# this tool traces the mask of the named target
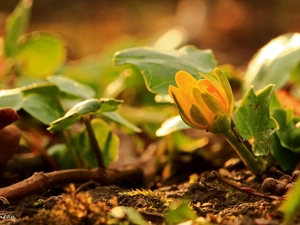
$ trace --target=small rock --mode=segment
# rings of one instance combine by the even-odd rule
[[[265,179],[262,184],[262,188],[265,193],[273,193],[275,189],[278,182],[276,179],[269,177]]]
[[[287,184],[291,182],[292,182],[292,177],[286,174],[285,174],[281,176],[279,180],[281,182]]]
[[[292,174],[292,180],[294,181],[298,178],[300,174],[300,170],[295,170]]]
[[[278,196],[281,196],[285,194],[286,193],[286,189],[285,188],[286,184],[281,182],[278,182],[274,190],[274,194]]]
[[[288,184],[287,183],[285,187],[286,191],[287,191],[294,187],[294,183],[289,183]]]
[[[214,205],[211,203],[207,202],[205,203],[204,203],[200,206],[205,207],[212,207]]]

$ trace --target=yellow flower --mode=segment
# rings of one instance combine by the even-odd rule
[[[176,72],[175,80],[178,87],[169,86],[169,94],[175,104],[178,107],[179,113],[185,123],[194,128],[200,129],[204,129],[213,133],[221,133],[229,130],[231,125],[231,116],[234,105],[234,99],[231,87],[225,75],[218,69],[214,69],[213,73],[208,75],[200,74],[204,79],[197,80],[190,74],[184,71]]]

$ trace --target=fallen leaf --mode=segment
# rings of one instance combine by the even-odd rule
[[[0,111],[0,130],[7,126],[8,125],[20,119],[19,118],[19,117],[15,110],[11,108],[1,108]]]
[[[19,143],[21,135],[21,134],[20,130],[16,127],[12,125],[8,126],[7,126],[0,130],[0,153],[1,157],[0,158],[0,176],[1,176],[5,168],[7,161],[18,151],[19,147]]]

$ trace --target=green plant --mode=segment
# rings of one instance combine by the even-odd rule
[[[233,112],[230,105],[233,101],[230,87],[224,89],[224,85],[227,81],[221,71],[211,73],[217,64],[211,50],[199,50],[192,46],[186,46],[177,50],[165,51],[152,48],[135,48],[117,52],[114,58],[114,64],[119,65],[130,64],[136,66],[142,72],[149,91],[162,95],[169,93],[179,110],[180,116],[187,126],[176,116],[164,123],[157,133],[162,136],[177,130],[185,129],[189,127],[200,129],[205,129],[210,132],[223,134],[228,141],[233,147],[250,170],[256,174],[261,174],[274,163],[272,158],[276,158],[283,169],[289,170],[294,167],[295,163],[287,167],[287,160],[295,155],[298,146],[297,141],[299,137],[297,133],[296,118],[291,111],[286,122],[280,121],[278,115],[283,108],[279,103],[273,89],[278,89],[288,81],[289,74],[294,73],[299,61],[300,47],[297,41],[300,35],[296,33],[283,35],[273,40],[265,47],[257,53],[252,60],[246,73],[246,81],[242,86],[242,90],[249,89],[238,103]],[[294,136],[284,137],[284,129],[294,130]],[[271,55],[270,50],[274,43],[277,47],[275,55]],[[278,77],[280,73],[285,73],[285,83]],[[229,125],[219,118],[230,117]],[[194,79],[182,72],[175,76],[179,70],[183,70],[195,78]],[[294,146],[289,148],[290,151],[285,151],[288,142]],[[175,88],[175,78],[179,89]],[[288,126],[282,126],[282,123],[288,123]],[[282,129],[278,128],[280,122]],[[228,69],[223,71],[228,74]],[[216,130],[214,126],[220,126]],[[260,85],[263,80],[264,86]],[[284,155],[285,160],[281,160]],[[277,145],[279,139],[280,145]],[[260,90],[255,91],[258,87]]]
[[[299,82],[300,48],[300,33],[291,33],[277,37],[260,50],[252,59],[246,72],[246,78],[241,90],[244,95],[238,102],[233,112],[230,105],[233,100],[230,88],[224,88],[224,79],[221,71],[211,73],[216,65],[212,52],[207,50],[199,50],[192,46],[188,46],[172,51],[163,51],[151,48],[134,48],[115,53],[114,61],[116,65],[123,65],[130,64],[135,66],[142,72],[149,91],[165,96],[168,90],[171,97],[178,109],[181,117],[176,116],[167,120],[156,133],[162,137],[173,132],[191,127],[198,129],[203,129],[215,133],[221,133],[232,146],[248,168],[256,175],[261,175],[271,166],[279,164],[283,170],[290,171],[294,169],[299,160],[299,118],[293,112],[292,108],[286,109],[279,103],[274,90],[278,90],[292,80],[298,86]],[[288,200],[284,202],[282,208],[286,217],[286,224],[288,224],[299,205],[299,180],[296,185],[291,191]],[[231,118],[230,126],[223,119],[219,120],[220,115]],[[230,77],[230,70],[223,66],[223,73]],[[176,79],[178,89],[174,87]],[[216,124],[219,129],[214,129]],[[183,70],[187,72],[177,72]]]
[[[34,32],[29,34],[25,33],[29,20],[32,3],[30,0],[21,0],[15,10],[8,18],[6,22],[6,32],[4,37],[3,56],[5,67],[4,74],[0,78],[3,82],[3,88],[0,92],[0,108],[9,107],[16,111],[23,110],[35,119],[33,122],[34,126],[46,125],[50,126],[48,130],[52,132],[58,132],[65,142],[53,145],[46,151],[43,146],[39,146],[42,155],[55,167],[50,157],[54,157],[60,168],[64,169],[71,168],[81,168],[106,167],[118,157],[118,148],[119,142],[118,138],[113,132],[109,120],[124,125],[140,133],[140,129],[122,117],[116,110],[123,101],[112,98],[96,98],[96,91],[88,85],[76,81],[63,75],[59,72],[65,65],[66,55],[65,44],[58,36],[51,33]],[[80,127],[78,132],[73,130],[71,126],[81,120],[85,127]],[[23,137],[29,145],[34,143],[30,135],[22,132]]]

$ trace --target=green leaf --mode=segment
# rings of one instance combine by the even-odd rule
[[[283,171],[293,171],[299,161],[299,159],[298,161],[299,156],[298,154],[282,146],[278,137],[277,134],[270,136],[270,151],[272,155],[276,160],[279,164]]]
[[[216,62],[213,54],[211,50],[200,50],[193,46],[185,46],[177,50],[165,51],[147,47],[141,48],[134,48],[121,51],[116,53],[114,57],[114,63],[117,65],[131,64],[139,68],[143,75],[148,89],[153,93],[168,94],[168,85],[175,85],[175,74],[180,70],[184,70],[188,72],[198,79],[200,78],[199,72],[206,73],[210,73],[216,65]]]
[[[300,204],[300,180],[299,176],[296,182],[295,181],[295,186],[291,189],[288,192],[286,198],[281,205],[279,209],[283,212],[284,216],[284,218],[283,225],[287,225],[292,224],[291,221],[292,219],[299,210]]]
[[[269,84],[275,84],[277,90],[284,86],[289,79],[294,68],[299,64],[300,60],[300,33],[289,33],[280,36],[272,40],[257,53],[251,60],[248,67],[245,77],[246,82],[245,83],[246,89],[252,85],[258,89],[263,87]]]
[[[116,112],[103,112],[102,115],[118,123],[131,129],[136,132],[141,132],[142,130],[135,125],[124,118],[119,114]]]
[[[118,158],[119,140],[118,136],[114,134],[108,124],[102,120],[98,118],[91,120],[91,125],[92,127],[103,157],[105,167],[108,167],[112,162]],[[94,168],[98,166],[98,164],[90,140],[85,128],[72,140],[73,145],[81,159],[83,160],[87,168]]]
[[[52,132],[53,132],[64,129],[70,126],[80,120],[82,116],[83,116],[90,113],[95,113],[99,110],[104,111],[113,111],[117,109],[119,104],[121,104],[123,101],[112,99],[90,99],[84,101],[77,104],[73,107],[62,117],[56,120],[51,123],[49,128],[47,129]]]
[[[149,223],[144,220],[140,213],[133,208],[122,206],[119,206],[112,208],[110,212],[111,216],[118,219],[123,219],[127,216],[128,219],[131,223],[141,225],[148,225]]]
[[[66,58],[66,50],[62,41],[56,36],[52,34],[48,33],[41,33],[35,32],[28,36],[19,49],[16,55],[17,64],[25,75],[29,77],[36,78],[43,78],[48,75],[50,75],[57,71],[59,67],[63,64]]]
[[[198,217],[197,216],[193,210],[188,206],[189,202],[185,200],[184,201],[180,201],[178,205],[173,209],[172,209],[167,213],[165,217],[165,222],[166,220],[167,224],[177,224],[186,221],[190,220],[194,220]]]
[[[25,97],[28,95],[33,93],[52,97],[59,96],[60,94],[59,90],[52,84],[48,82],[44,82],[42,83],[36,83],[29,85],[17,88],[12,89],[2,90],[0,92],[0,107],[10,107],[17,111],[18,110],[22,108],[23,101],[24,95]]]
[[[17,45],[18,40],[24,32],[26,30],[29,20],[32,2],[31,0],[21,0],[13,12],[8,18],[6,22],[5,32],[4,43],[4,54],[6,58],[13,57],[14,57],[15,54],[18,48],[18,43]]]
[[[118,136],[117,136],[112,132],[110,128],[103,120],[99,119],[93,119],[91,123],[93,129],[100,148],[103,156],[104,163],[106,168],[114,161],[116,160],[118,156],[119,140]],[[95,162],[95,167],[97,166],[97,162]],[[93,159],[95,159],[95,156],[93,156]]]
[[[49,156],[53,157],[58,164],[60,169],[69,169],[76,168],[76,166],[73,160],[73,159],[72,155],[70,151],[66,146],[65,144],[58,144],[51,146],[47,151],[47,152],[49,155]]]
[[[60,91],[83,99],[87,99],[95,97],[95,91],[90,87],[86,85],[82,84],[79,83],[69,78],[62,76],[55,75],[48,78],[48,80],[56,86]]]
[[[283,109],[275,109],[273,113],[273,117],[277,120],[278,123],[280,128],[278,132],[277,130],[276,136],[277,135],[280,141],[281,146],[290,150],[294,152],[300,153],[300,127],[296,126],[294,122],[294,120],[293,109],[289,108],[285,110]]]
[[[165,121],[161,126],[156,132],[156,135],[159,136],[164,136],[173,132],[185,129],[187,129],[192,128],[186,124],[181,118],[179,115],[174,117],[173,117]]]
[[[33,93],[28,95],[23,99],[23,103],[22,108],[29,114],[38,120],[47,125],[48,125],[53,121],[60,117],[63,113],[63,110],[60,105],[59,102],[52,98],[46,96]]]
[[[253,142],[252,149],[255,156],[266,156],[269,151],[269,137],[278,129],[278,125],[275,119],[269,116],[269,106],[271,97],[274,89],[274,85],[268,85],[263,89],[255,93],[252,87],[241,101],[240,105],[236,109],[234,118],[234,122],[239,135],[244,139]]]
[[[22,108],[23,98],[22,92],[14,89],[9,89],[11,90],[4,90],[0,91],[0,108],[9,107],[13,108],[16,112],[17,111]]]
[[[119,105],[123,103],[123,100],[119,100],[107,98],[101,98],[100,101],[101,105],[101,109],[100,109],[102,113],[105,112],[112,112],[117,110],[119,106]]]

